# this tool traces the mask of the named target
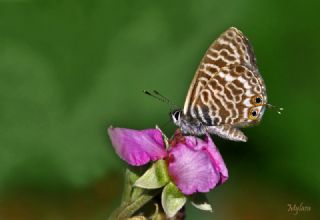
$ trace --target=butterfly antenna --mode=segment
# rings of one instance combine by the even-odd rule
[[[154,94],[155,94],[164,99],[165,101],[166,99],[166,102],[170,104],[172,106],[178,107],[172,102],[172,101],[165,96],[161,94],[156,90],[153,90]]]
[[[165,96],[161,94],[156,90],[153,90],[153,92],[150,92],[146,90],[143,90],[144,93],[162,102],[166,103],[172,107],[170,108],[174,107],[175,108],[179,108]]]
[[[169,101],[160,96],[158,96],[146,90],[143,90],[144,93],[160,101],[165,103],[169,104],[171,103],[167,102]]]
[[[156,90],[153,90],[153,93],[161,97],[169,102],[171,101],[165,96],[161,94]]]
[[[281,115],[281,114],[284,109],[285,108],[275,106],[270,104],[266,104],[267,107],[274,110],[280,115]]]

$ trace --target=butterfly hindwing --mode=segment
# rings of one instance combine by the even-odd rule
[[[221,69],[216,75],[209,80],[204,88],[200,92],[194,103],[195,108],[191,109],[194,115],[207,126],[231,125],[240,127],[247,126],[252,122],[257,122],[249,117],[250,109],[255,108],[263,108],[263,106],[257,106],[253,101],[254,97],[262,97],[262,99],[266,100],[265,89],[264,84],[259,74],[253,72],[245,66],[237,65]],[[261,109],[257,109],[257,111],[261,111]]]
[[[213,133],[223,138],[235,141],[239,141],[246,142],[247,140],[247,138],[242,131],[237,128],[235,128],[230,125],[222,125],[218,126],[211,126],[207,128],[207,130],[209,133]]]

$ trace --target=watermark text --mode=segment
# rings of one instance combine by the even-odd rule
[[[293,203],[289,203],[287,204],[288,208],[288,213],[293,213],[291,214],[296,215],[302,212],[310,212],[311,210],[311,206],[307,205],[306,205],[302,202],[299,204]]]

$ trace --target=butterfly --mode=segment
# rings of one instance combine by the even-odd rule
[[[188,91],[183,110],[177,109],[170,113],[173,121],[181,130],[183,134],[200,135],[207,133],[215,134],[223,138],[235,141],[247,141],[247,136],[238,128],[247,127],[257,123],[261,120],[264,113],[267,101],[266,87],[262,77],[258,70],[255,57],[252,46],[242,32],[235,28],[231,27],[219,36],[208,49],[202,59],[190,86]]]
[[[248,127],[259,123],[263,117],[266,107],[275,107],[267,103],[267,96],[265,83],[258,69],[255,56],[251,44],[241,31],[234,27],[231,27],[219,36],[210,46],[202,59],[189,88],[183,109],[176,109],[170,112],[173,123],[181,129],[182,134],[200,136],[207,133],[214,134],[229,140],[246,142],[247,138],[240,128]],[[164,99],[165,97],[156,92],[157,95]]]

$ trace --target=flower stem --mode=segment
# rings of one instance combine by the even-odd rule
[[[131,191],[132,193],[132,187],[131,178],[132,172],[128,169],[126,169],[125,176],[125,180],[123,192],[122,199],[121,206],[127,203],[128,203],[129,200],[130,202]]]
[[[126,219],[130,217],[137,211],[150,201],[157,195],[162,191],[160,190],[153,190],[151,191],[146,191],[136,199],[136,200],[129,204],[124,207],[123,208],[122,210],[117,213],[119,213],[116,217],[115,219]]]

